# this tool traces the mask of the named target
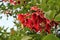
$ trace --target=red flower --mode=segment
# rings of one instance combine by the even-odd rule
[[[17,4],[16,1],[12,0],[9,0],[10,4],[15,5]]]
[[[37,20],[40,24],[43,20],[44,19],[40,17],[40,15],[37,16]]]
[[[14,1],[15,0],[10,0],[10,3],[13,3]]]
[[[33,6],[33,8],[32,6],[30,10],[38,11],[36,10],[40,9],[36,6]]]
[[[13,3],[13,5],[16,5],[17,4],[15,0]]]
[[[29,12],[23,15],[27,16],[25,17],[30,17],[31,14]]]
[[[51,25],[50,26],[51,21],[48,19],[44,18],[42,22],[45,24],[41,24],[45,26],[44,29],[46,32],[50,33]]]
[[[47,19],[46,18],[46,23],[49,24],[51,23],[51,21]]]
[[[39,22],[34,22],[33,25],[33,29],[36,33],[37,32],[41,29],[38,28],[40,27],[38,23]]]
[[[32,29],[33,25],[32,20],[30,19],[26,19],[25,25],[29,28]]]
[[[51,30],[51,26],[48,24],[46,24],[45,31],[49,33],[51,33],[50,30]]]
[[[52,23],[53,24],[57,25],[56,24],[55,22],[51,22],[49,19],[45,18],[43,13],[38,7],[35,6],[31,7],[31,9],[32,10],[36,11],[31,14],[30,13],[24,14],[18,14],[18,20],[20,20],[22,24],[34,31],[36,32],[40,31],[41,32],[43,30],[46,32],[50,33],[51,28],[51,24],[53,27]]]
[[[31,20],[33,20],[33,22],[37,20],[37,16],[34,12],[31,16]]]
[[[17,19],[21,22],[24,23],[25,21],[25,16],[23,14],[18,14],[17,17],[18,15]]]
[[[58,23],[54,21],[51,21],[50,25],[51,23],[51,26],[56,26],[57,28]]]

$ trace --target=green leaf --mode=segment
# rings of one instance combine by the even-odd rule
[[[46,17],[51,20],[55,17],[56,13],[56,10],[51,10],[46,13],[45,14]]]
[[[29,9],[30,7],[30,5],[26,5],[26,8]]]
[[[60,21],[60,14],[59,14],[55,17],[55,21]]]
[[[48,11],[49,10],[46,4],[41,4],[41,8],[45,11]]]
[[[32,4],[35,5],[36,5],[37,0],[31,0]]]
[[[51,21],[55,16],[56,14],[56,10],[52,10],[49,16],[49,17]]]
[[[32,40],[41,40],[43,38],[40,34],[36,34],[32,36]]]
[[[20,40],[28,40],[32,38],[29,36],[25,36]]]
[[[59,40],[59,38],[52,34],[49,34],[42,39],[44,40]]]

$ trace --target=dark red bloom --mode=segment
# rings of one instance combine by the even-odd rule
[[[39,31],[39,24],[38,23],[34,23],[33,28],[34,31],[37,32]]]
[[[26,1],[24,1],[24,4],[26,4]]]
[[[20,4],[20,1],[16,2],[19,4]]]
[[[37,16],[34,12],[31,16],[31,20],[33,20],[33,22],[37,20]]]
[[[29,28],[32,29],[33,25],[33,23],[31,19],[26,19],[25,25]]]
[[[51,27],[51,25],[47,24],[46,23],[45,31],[49,33],[50,33]]]
[[[50,25],[51,23],[51,26],[56,26],[57,28],[58,23],[54,21],[51,21]]]
[[[35,12],[32,13],[32,14],[28,13],[27,14],[18,14],[18,20],[20,20],[22,24],[29,28],[32,30],[36,32],[40,31],[41,32],[43,29],[45,32],[50,33],[50,30],[51,30],[51,25],[54,26],[54,23],[55,25],[57,24],[55,22],[51,22],[50,20],[44,17],[44,14],[43,11],[41,11],[37,6],[33,6],[33,7],[31,7],[31,10],[34,10]],[[53,24],[53,25],[52,24]]]

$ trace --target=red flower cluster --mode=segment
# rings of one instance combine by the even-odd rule
[[[48,19],[44,17],[43,11],[40,10],[37,6],[33,6],[33,8],[32,6],[30,10],[33,11],[31,10],[35,11],[31,14],[32,13],[20,14],[16,15],[18,16],[18,20],[25,26],[36,32],[40,31],[41,32],[43,30],[48,33],[50,33],[51,25],[50,23],[52,22]]]
[[[12,5],[20,4],[20,1],[17,1],[17,2],[13,0],[9,0]]]

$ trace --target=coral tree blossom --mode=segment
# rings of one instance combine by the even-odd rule
[[[20,22],[25,26],[36,32],[40,31],[41,32],[43,30],[48,33],[50,33],[51,27],[51,21],[45,17],[44,18],[44,14],[43,11],[38,8],[37,6],[32,6],[34,7],[31,7],[30,11],[35,11],[31,13],[21,14],[16,15],[19,17],[17,17]]]

